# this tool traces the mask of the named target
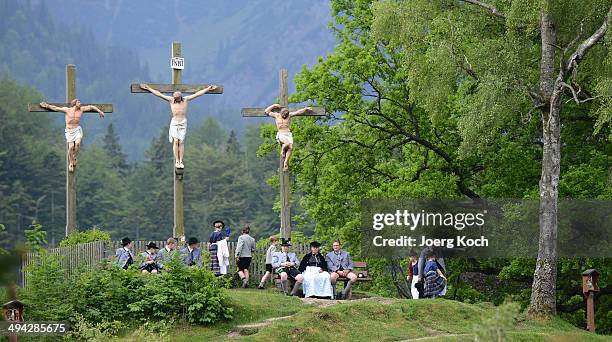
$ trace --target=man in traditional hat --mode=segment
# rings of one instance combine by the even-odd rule
[[[351,256],[348,252],[341,250],[341,245],[339,240],[334,240],[332,243],[332,249],[334,250],[326,255],[326,262],[330,272],[330,278],[334,295],[335,297],[336,291],[337,279],[343,277],[349,279],[341,295],[341,299],[347,298],[347,296],[352,286],[357,280],[357,275],[352,271],[354,266]]]
[[[288,295],[288,276],[295,280],[295,284],[291,293],[291,295],[295,295],[304,279],[297,267],[298,263],[297,258],[295,253],[289,252],[290,242],[283,240],[281,244],[281,251],[273,253],[272,258],[272,267],[275,269],[275,273],[279,275],[281,279],[281,284],[285,295]]]
[[[141,264],[139,268],[143,273],[158,273],[159,269],[161,268],[157,262],[159,255],[158,256],[159,247],[153,242],[149,242],[146,246],[146,251],[140,254],[142,260]]]
[[[320,253],[320,248],[321,244],[314,240],[310,245],[311,252],[306,254],[300,263],[299,269],[302,273],[303,281],[304,297],[326,297],[331,298],[333,295],[331,283],[326,260]]]
[[[180,253],[183,260],[186,265],[191,266],[198,265],[196,266],[201,266],[201,253],[199,240],[194,237],[190,237],[187,242],[187,246],[182,249]]]
[[[133,248],[133,241],[127,237],[122,238],[122,247],[117,249],[115,257],[116,257],[116,262],[119,267],[126,269],[134,263],[134,258],[132,250]]]

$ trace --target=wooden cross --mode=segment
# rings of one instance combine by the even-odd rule
[[[174,219],[173,236],[178,238],[181,242],[185,242],[184,216],[183,193],[183,184],[184,168],[178,168],[174,167]],[[182,94],[190,93],[194,93],[209,86],[208,84],[202,84],[198,85],[190,84],[182,84],[182,69],[172,68],[172,84],[148,84],[153,88],[162,93],[172,93],[179,90]],[[181,43],[176,41],[172,43],[172,55],[173,59],[181,57]],[[151,93],[141,88],[139,83],[135,83],[130,86],[132,93]],[[223,86],[217,84],[215,89],[206,93],[208,94],[223,94]]]
[[[66,236],[77,229],[77,220],[76,189],[76,169],[72,172],[69,171],[69,144],[66,142],[66,233],[65,231]],[[76,98],[76,69],[75,65],[69,64],[66,67],[66,103],[52,103],[50,104],[59,107],[71,107],[70,102]],[[106,113],[113,113],[113,108],[112,104],[81,104],[82,107],[90,105],[95,106]],[[31,112],[54,112],[51,109],[43,108],[38,104],[28,104],[28,110]],[[85,112],[95,112],[94,110],[83,111]]]
[[[289,185],[289,170],[283,172],[284,158],[281,152],[280,154],[280,162],[279,166],[280,180],[280,194],[281,208],[280,219],[281,223],[280,232],[282,242],[290,242],[291,238],[290,204],[289,199],[290,190]],[[281,69],[279,72],[279,105],[286,108],[288,107],[288,74],[287,69]],[[243,117],[269,117],[265,112],[265,108],[243,108],[241,112]],[[325,109],[321,107],[312,107],[312,110],[298,116],[325,116]],[[290,111],[296,111],[296,108],[289,108]]]

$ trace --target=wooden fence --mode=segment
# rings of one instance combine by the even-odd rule
[[[62,256],[59,260],[60,264],[64,270],[67,277],[71,275],[81,267],[90,267],[99,263],[105,256],[105,242],[102,241],[80,244],[76,246],[60,247],[49,249],[44,254],[34,253],[23,253],[21,267],[21,284],[23,287],[27,286],[27,279],[28,274],[27,267],[35,262],[37,258]]]
[[[47,250],[49,256],[61,256],[60,263],[65,272],[67,277],[73,274],[81,267],[91,267],[96,265],[105,259],[109,259],[114,257],[116,249],[121,247],[121,242],[117,241],[107,242],[99,241],[94,242],[65,247],[60,247]],[[265,255],[269,244],[262,247],[257,247],[253,256],[250,268],[251,277],[252,281],[258,281],[261,276],[265,273]],[[37,253],[25,253],[22,258],[21,271],[21,286],[26,287],[28,277],[27,266],[35,262],[37,258],[42,257]],[[237,268],[235,257],[236,242],[229,242],[228,245],[230,256],[230,265],[228,269],[228,274],[232,274],[236,272]],[[291,251],[296,253],[299,259],[310,250],[308,243],[296,243],[291,247]],[[134,241],[134,255],[136,256],[145,250],[145,245],[150,241]],[[162,248],[165,246],[165,241],[152,241]],[[206,243],[202,242],[202,250],[206,252]],[[278,249],[280,252],[280,245]]]

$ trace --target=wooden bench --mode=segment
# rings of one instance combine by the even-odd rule
[[[355,261],[353,263],[354,267],[352,271],[358,276],[357,283],[362,282],[369,282],[373,280],[369,275],[368,270],[368,266],[366,262]],[[343,282],[345,288],[349,279],[345,277],[339,277],[336,282]],[[280,276],[275,273],[273,278],[276,284],[280,284]],[[346,299],[351,299],[352,295],[352,288],[348,295]],[[290,280],[291,287],[293,286],[293,282],[294,281]]]
[[[366,262],[355,261],[353,264],[353,272],[358,276],[357,283],[362,282],[369,282],[373,280],[369,275],[368,270],[368,266]],[[339,277],[336,282],[344,282],[344,286],[345,288],[349,279],[345,277]],[[346,299],[351,299],[352,295],[352,287],[348,294]]]

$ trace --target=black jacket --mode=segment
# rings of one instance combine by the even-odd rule
[[[311,254],[313,253],[307,253],[303,258],[300,263],[299,268],[300,273],[305,271],[307,266],[315,266],[320,267],[323,271],[328,271],[327,263],[324,256],[319,253],[315,255]]]

